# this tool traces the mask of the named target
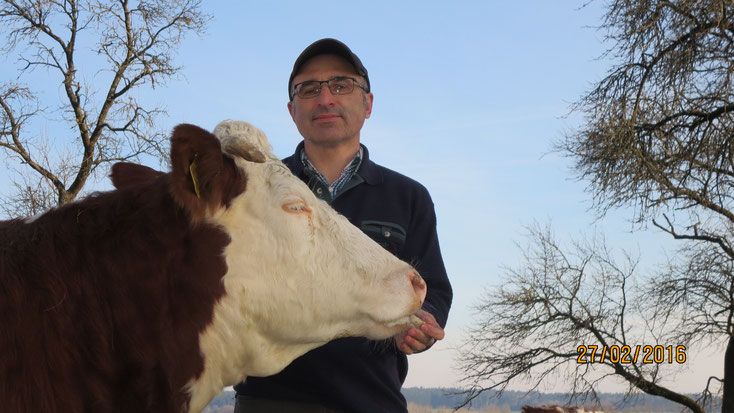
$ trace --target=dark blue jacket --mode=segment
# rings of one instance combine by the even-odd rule
[[[235,387],[237,393],[256,397],[318,403],[331,408],[353,412],[407,412],[406,402],[400,391],[408,369],[407,357],[397,349],[392,340],[377,342],[361,338],[346,338],[335,340],[300,357],[280,373],[266,378],[250,377]],[[426,188],[419,183],[398,173],[371,162],[365,146],[361,165],[353,179],[345,185],[346,190],[331,201],[331,206],[381,245],[406,262],[413,264],[427,283],[427,295],[423,308],[434,316],[441,326],[445,326],[452,299],[452,291],[441,256],[437,235],[434,205]],[[299,154],[304,145],[301,141],[293,155],[283,160],[293,173],[307,183],[318,197],[325,199],[323,184],[306,176]]]

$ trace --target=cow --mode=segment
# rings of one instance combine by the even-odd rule
[[[352,335],[384,340],[408,328],[425,298],[426,286],[417,271],[390,254],[320,200],[273,155],[264,133],[244,122],[227,121],[217,126],[213,133],[187,123],[174,128],[171,138],[171,171],[166,173],[130,163],[115,163],[110,174],[115,190],[95,193],[79,201],[52,209],[37,217],[0,222],[0,410],[13,413],[199,412],[224,388],[248,377],[276,374],[300,355],[333,339]]]

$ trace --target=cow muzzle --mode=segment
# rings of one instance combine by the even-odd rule
[[[408,271],[407,276],[413,288],[415,298],[418,310],[422,305],[426,296],[427,288],[426,284],[422,277],[421,277],[415,270]]]

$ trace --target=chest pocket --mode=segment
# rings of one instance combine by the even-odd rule
[[[361,226],[361,230],[388,251],[397,256],[401,251],[403,246],[404,246],[407,234],[406,230],[398,224],[389,222],[381,221],[367,220],[362,222]]]

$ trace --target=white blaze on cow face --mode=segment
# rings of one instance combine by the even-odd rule
[[[251,162],[235,157],[238,166],[246,171],[247,189],[231,203],[230,207],[217,212],[211,219],[223,227],[232,239],[224,253],[229,270],[223,280],[227,293],[215,309],[215,321],[200,337],[206,365],[204,374],[191,386],[192,396],[191,409],[198,408],[197,399],[209,390],[218,393],[222,386],[234,384],[247,375],[265,376],[277,373],[298,356],[335,338],[346,336],[363,336],[373,339],[388,338],[407,328],[411,315],[420,308],[426,292],[425,284],[413,268],[385,250],[319,199],[272,154],[263,133],[243,122],[229,122],[217,127],[215,133],[227,147],[227,136],[256,135],[247,147],[261,150],[267,160],[261,163]],[[238,353],[233,355],[223,343],[235,340],[241,343]]]
[[[225,227],[233,238],[226,252],[229,271],[225,279],[226,286],[243,289],[247,297],[244,301],[249,317],[261,317],[256,321],[265,334],[279,341],[301,343],[324,342],[341,335],[365,335],[371,338],[383,338],[397,332],[387,325],[403,319],[418,309],[422,298],[416,295],[410,279],[414,270],[383,249],[323,202],[317,199],[306,186],[279,163],[245,164],[249,180],[247,189],[217,221]]]

